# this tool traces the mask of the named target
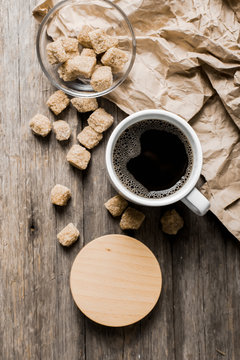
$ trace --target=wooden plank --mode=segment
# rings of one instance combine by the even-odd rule
[[[210,212],[206,218],[205,216],[202,228],[199,227],[199,262],[201,275],[202,301],[202,314],[201,318],[203,319],[202,328],[205,340],[206,358],[221,359],[222,357],[218,350],[225,352],[228,344],[227,316],[227,294],[225,290],[227,282],[226,273],[226,261],[225,240],[221,233],[221,228],[218,223],[214,223],[214,217]],[[231,237],[229,235],[227,240],[231,241]]]
[[[34,136],[29,129],[28,122],[35,113],[40,112],[54,119],[45,104],[48,97],[54,90],[43,75],[38,64],[35,51],[35,40],[38,27],[31,14],[33,4],[22,1],[16,2],[2,3],[2,9],[5,27],[2,36],[4,51],[2,74],[6,74],[5,81],[1,81],[2,107],[3,153],[3,166],[2,173],[4,177],[2,192],[4,196],[4,220],[1,231],[3,237],[4,245],[1,249],[2,268],[1,279],[4,285],[3,297],[6,308],[2,309],[3,338],[2,359],[53,359],[69,357],[75,359],[84,358],[84,321],[80,318],[71,297],[69,287],[69,273],[73,259],[82,246],[83,236],[75,246],[68,250],[63,249],[56,240],[56,233],[70,221],[76,223],[82,235],[83,224],[82,178],[77,171],[73,170],[65,160],[66,152],[70,145],[61,146],[52,134],[46,139],[41,139]],[[51,205],[49,199],[50,190],[56,182],[69,186],[72,191],[73,197],[66,209],[58,210]],[[76,128],[80,126],[75,110],[71,109],[66,111],[62,116],[69,122],[74,131],[71,143],[76,142]]]
[[[65,160],[66,152],[74,142],[87,116],[78,116],[71,107],[58,117],[68,121],[73,130],[71,141],[65,145],[58,144],[53,133],[46,139],[40,139],[31,134],[28,125],[29,119],[37,112],[42,112],[53,120],[54,116],[45,105],[47,98],[54,90],[43,75],[38,64],[35,51],[35,40],[38,27],[31,15],[32,7],[38,2],[10,1],[1,3],[1,38],[0,43],[2,56],[0,89],[1,99],[0,133],[2,148],[2,156],[0,170],[1,191],[0,236],[0,358],[5,360],[42,359],[131,360],[135,359],[202,360],[217,359],[236,360],[240,358],[239,336],[240,328],[240,245],[226,230],[213,215],[209,214],[201,219],[180,204],[175,205],[185,219],[185,227],[175,238],[162,233],[159,221],[163,209],[142,209],[147,215],[144,226],[134,235],[153,251],[160,263],[163,275],[163,290],[157,306],[147,318],[132,326],[114,329],[100,326],[85,318],[74,304],[69,288],[69,272],[74,258],[83,245],[98,236],[110,233],[122,233],[119,226],[119,219],[113,219],[103,207],[103,203],[115,193],[107,178],[104,160],[106,144],[112,130],[107,132],[102,143],[92,151],[93,156],[88,170],[84,173],[71,167]],[[70,221],[76,224],[82,234],[80,239],[71,249],[64,249],[56,242],[56,234]],[[73,195],[67,207],[63,209],[54,208],[49,202],[49,192],[56,182],[69,186]],[[124,118],[125,114],[103,98],[100,102],[115,118],[115,125]]]
[[[162,209],[156,208],[150,209],[146,208],[142,208],[142,211],[146,213],[146,220],[144,226],[139,230],[138,238],[146,244],[153,252],[159,261],[162,270],[163,282],[163,287],[159,302],[156,307],[152,312],[150,316],[141,322],[141,328],[140,339],[141,348],[140,359],[164,359],[175,360],[175,344],[173,322],[174,321],[173,304],[172,260],[171,247],[171,242],[166,240],[160,228],[160,217],[162,213]]]
[[[232,359],[235,354],[239,354],[239,347],[236,340],[239,329],[239,312],[236,302],[239,297],[239,266],[236,272],[239,261],[239,245],[229,233],[211,213],[207,214],[203,219],[191,214],[181,205],[180,210],[185,220],[185,227],[176,238],[172,246],[173,258],[173,270],[174,314],[174,324],[176,351],[176,359],[221,359],[225,354],[227,359]],[[227,260],[226,243],[231,248],[234,241],[235,258],[234,265]],[[235,276],[230,275],[235,268]],[[228,289],[231,289],[230,295]]]
[[[205,346],[203,303],[204,282],[202,278],[203,276],[201,264],[201,258],[199,247],[201,246],[200,242],[205,234],[206,228],[205,226],[206,218],[200,218],[190,212],[186,207],[178,203],[175,207],[183,218],[185,223],[184,227],[177,236],[172,238],[173,275],[173,301],[174,323],[175,351],[176,359],[202,360],[206,359]],[[169,240],[172,237],[168,236]]]
[[[222,351],[226,353],[226,355],[229,359],[236,360],[240,359],[240,347],[239,343],[240,323],[240,257],[240,252],[239,243],[234,237],[230,236],[227,230],[221,225],[223,235],[225,239],[226,249],[225,247],[227,261],[226,266],[226,284],[225,288],[227,299],[227,308],[226,312],[227,318],[226,331],[228,335],[228,339],[227,348]]]

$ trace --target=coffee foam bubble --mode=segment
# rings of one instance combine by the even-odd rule
[[[191,173],[193,162],[193,158],[192,149],[185,135],[175,126],[165,121],[154,119],[145,120],[135,124],[126,129],[120,136],[117,141],[113,153],[113,164],[115,172],[117,176],[126,188],[135,194],[142,197],[156,199],[166,197],[177,192],[187,181]],[[188,158],[188,166],[185,174],[175,185],[168,189],[159,191],[149,191],[140,183],[139,183],[127,169],[127,164],[129,160],[138,156],[141,152],[141,148],[140,139],[142,134],[149,129],[163,130],[178,136],[184,145]]]

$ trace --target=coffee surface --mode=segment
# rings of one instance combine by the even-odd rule
[[[127,169],[139,183],[140,183],[149,191],[156,191],[168,189],[175,185],[185,173],[188,165],[188,156],[184,144],[177,135],[164,130],[152,129],[146,131],[141,135],[140,140],[141,151],[139,155],[129,160],[127,164]]]
[[[137,195],[148,198],[160,198],[168,196],[174,193],[182,187],[190,176],[192,165],[192,149],[185,135],[175,126],[165,121],[156,119],[142,121],[131,126],[123,132],[116,142],[113,153],[113,165],[116,174],[124,186]]]

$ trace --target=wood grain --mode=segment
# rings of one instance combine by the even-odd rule
[[[162,284],[162,278],[159,263],[151,251],[141,242],[132,237],[116,234],[110,234],[96,238],[86,245],[79,253],[73,263],[70,275],[70,285],[72,294],[75,302],[81,311],[89,318],[99,324],[115,327],[125,326],[130,325],[144,318],[153,308],[156,304],[160,295]]]
[[[239,332],[240,328],[240,245],[210,212],[202,218],[196,216],[179,203],[175,206],[185,219],[185,226],[177,236],[167,236],[162,233],[159,221],[161,214],[165,209],[142,209],[146,215],[146,220],[140,230],[132,235],[143,242],[153,251],[161,266],[163,278],[163,286],[160,300],[149,316],[140,322],[126,328],[109,329],[96,324],[84,317],[73,302],[69,287],[69,275],[73,260],[84,244],[101,235],[112,233],[121,233],[117,219],[113,219],[103,207],[103,203],[115,193],[108,182],[104,162],[106,142],[112,130],[107,131],[102,142],[93,152],[93,157],[89,168],[84,174],[65,163],[66,150],[72,145],[85,117],[79,117],[71,107],[60,116],[68,121],[74,132],[71,140],[65,147],[58,143],[53,134],[42,140],[31,134],[28,125],[29,119],[38,112],[48,115],[53,121],[54,117],[46,107],[45,102],[54,90],[43,75],[37,62],[35,47],[35,40],[38,27],[30,13],[37,1],[1,1],[0,12],[1,81],[0,86],[1,106],[0,126],[1,148],[0,180],[1,184],[0,265],[0,358],[4,360],[47,360],[144,360],[240,360]],[[58,182],[69,187],[74,195],[66,209],[57,210],[50,204],[49,195],[52,186]],[[56,234],[71,220],[81,232],[80,240],[70,249],[64,249],[57,243]],[[126,115],[106,100],[101,100],[101,104],[114,116],[116,125]]]

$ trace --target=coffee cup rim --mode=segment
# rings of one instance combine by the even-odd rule
[[[120,122],[113,131],[108,141],[105,155],[105,159],[108,175],[111,183],[118,193],[131,202],[141,205],[155,207],[168,205],[176,202],[184,198],[195,186],[200,176],[202,167],[202,150],[200,142],[193,128],[182,118],[174,113],[163,110],[155,109],[150,109],[137,112],[130,115]],[[147,119],[157,119],[169,122],[179,128],[186,136],[191,146],[193,154],[193,165],[191,173],[185,184],[178,190],[174,193],[168,196],[159,199],[145,198],[135,194],[126,188],[117,176],[114,170],[113,163],[113,151],[116,143],[119,137],[127,128],[136,123]]]

